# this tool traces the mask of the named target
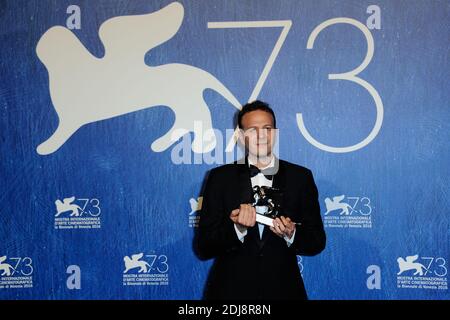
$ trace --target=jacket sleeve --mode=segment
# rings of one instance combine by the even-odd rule
[[[197,246],[198,252],[201,258],[208,259],[229,253],[238,249],[242,244],[237,235],[235,230],[233,221],[229,218],[230,212],[226,212],[223,202],[222,196],[224,192],[221,187],[221,179],[217,176],[217,172],[214,168],[210,173],[205,186],[203,197],[202,207],[200,211],[200,217],[197,241]]]
[[[306,176],[304,188],[301,188],[302,191],[300,195],[301,203],[300,221],[301,225],[296,225],[296,232],[294,241],[291,247],[298,255],[314,256],[324,250],[326,242],[326,237],[320,213],[320,207],[318,199],[318,191],[313,176],[312,172],[308,169]]]

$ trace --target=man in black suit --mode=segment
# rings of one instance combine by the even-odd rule
[[[297,255],[313,256],[321,252],[325,247],[326,238],[320,213],[317,188],[310,169],[281,160],[274,156],[272,152],[276,132],[276,120],[273,110],[264,102],[256,101],[244,105],[238,115],[238,124],[240,129],[239,140],[241,144],[245,145],[246,155],[243,159],[211,170],[204,191],[198,232],[197,247],[199,255],[205,259],[216,258],[210,271],[204,293],[204,298],[213,300],[222,299],[308,299],[298,266]],[[281,216],[273,220],[273,227],[256,222],[256,210],[267,208],[262,206],[253,207],[253,189],[256,185],[277,188],[282,192]]]

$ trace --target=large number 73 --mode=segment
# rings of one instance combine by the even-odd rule
[[[306,49],[313,49],[314,43],[319,33],[328,27],[337,24],[349,24],[354,26],[360,30],[365,36],[367,43],[367,52],[365,57],[361,64],[353,70],[342,73],[332,74],[328,74],[328,80],[340,80],[351,81],[365,88],[373,98],[376,109],[376,121],[371,131],[365,139],[353,145],[344,147],[334,147],[321,143],[310,134],[306,127],[303,115],[302,113],[297,113],[297,124],[301,133],[309,143],[322,150],[335,153],[343,153],[355,151],[364,147],[374,140],[381,128],[383,120],[383,103],[376,89],[368,82],[358,77],[358,74],[364,70],[369,64],[374,54],[374,41],[371,32],[363,23],[351,18],[340,17],[327,20],[318,25],[311,33],[308,39]],[[243,28],[282,27],[280,35],[265,65],[248,101],[252,101],[257,98],[280,51],[292,24],[292,20],[280,20],[276,21],[242,21],[208,22],[208,28],[212,29]],[[234,134],[227,146],[226,152],[231,152],[237,139],[237,127]]]

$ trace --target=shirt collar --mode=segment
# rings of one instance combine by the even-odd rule
[[[272,157],[270,163],[266,166],[262,168],[260,168],[260,170],[264,170],[265,169],[274,167],[275,163],[275,158],[273,154],[272,153]],[[249,156],[248,158],[248,162],[249,166],[252,165],[256,166],[256,165],[250,158]]]

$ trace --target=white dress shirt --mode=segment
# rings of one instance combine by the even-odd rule
[[[272,187],[273,180],[267,179],[261,171],[258,174],[251,178],[252,189],[255,186],[263,186]],[[244,239],[247,234],[247,228],[242,233],[237,227],[235,223],[234,228],[239,239],[243,244]],[[286,240],[288,247],[292,244],[294,240],[296,229],[291,238],[284,236],[285,242]],[[269,168],[274,167],[275,163],[275,158],[272,154],[271,162],[265,167],[259,169],[262,170]],[[257,223],[259,230],[260,238],[262,238],[262,234],[265,226],[264,224]],[[264,213],[267,207],[255,207],[256,211],[260,213]],[[248,158],[249,165],[257,165],[252,162],[250,158]]]

